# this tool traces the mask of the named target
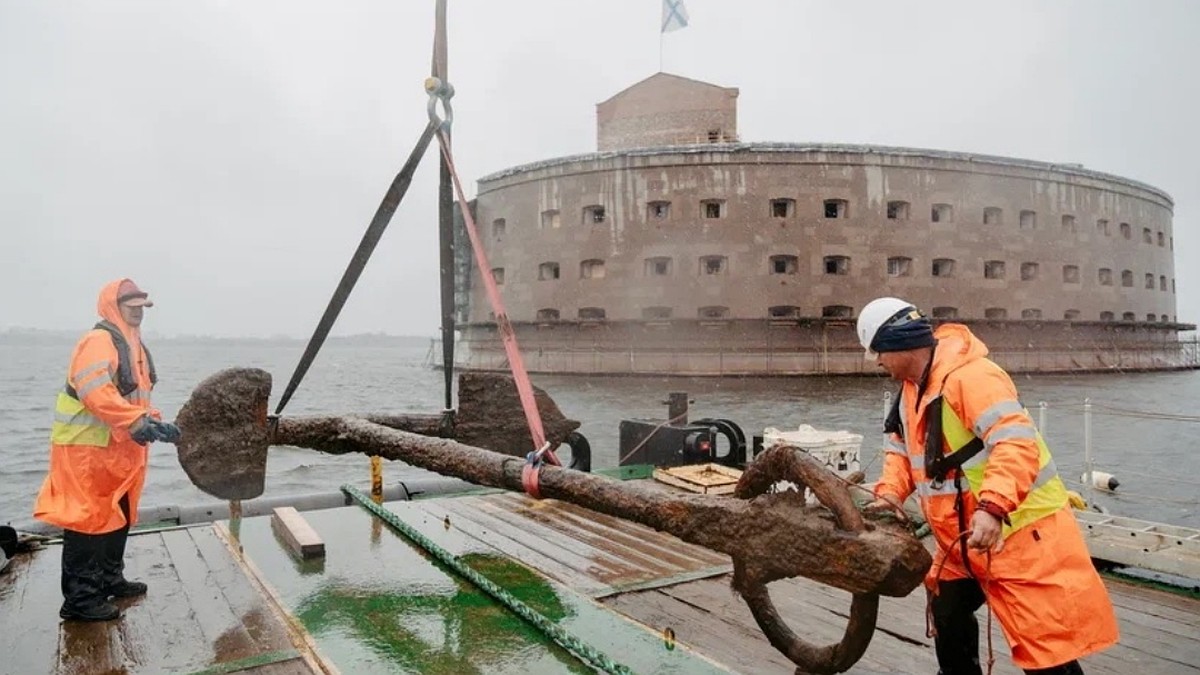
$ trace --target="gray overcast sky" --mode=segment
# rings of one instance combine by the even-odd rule
[[[425,123],[424,77],[429,73],[433,1],[347,2],[245,1],[35,2],[0,0],[0,318],[0,325],[80,329],[92,321],[96,292],[108,279],[131,275],[158,300],[146,328],[166,334],[309,335],[387,186]],[[739,127],[743,140],[848,142],[913,146],[1070,162],[1148,182],[1174,197],[1178,317],[1188,322],[1200,321],[1200,132],[1197,127],[1200,98],[1200,2],[1189,0],[942,2],[750,0],[685,0],[693,24],[665,38],[665,70],[741,90]],[[456,159],[472,194],[476,177],[511,165],[595,149],[594,104],[658,70],[660,0],[450,0],[450,75],[456,89]],[[430,154],[334,331],[434,335],[437,330],[435,166]]]

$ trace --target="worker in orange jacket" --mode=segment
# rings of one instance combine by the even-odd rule
[[[966,326],[946,323],[937,328],[909,302],[895,298],[878,298],[864,307],[857,321],[857,334],[869,357],[903,385],[886,425],[885,463],[872,508],[899,507],[914,491],[938,545],[935,561],[926,580],[931,605],[940,675],[980,675],[979,632],[974,613],[985,601],[997,618],[1010,645],[1014,663],[1027,673],[1043,675],[1082,675],[1077,659],[1115,644],[1119,636],[1114,611],[1104,585],[1095,570],[1047,446],[1020,402],[1011,377],[987,357],[988,349]]]
[[[50,467],[34,506],[34,517],[63,529],[61,619],[99,621],[119,618],[120,611],[109,599],[139,596],[147,592],[146,584],[125,579],[123,557],[130,525],[134,524],[146,472],[148,444],[153,441],[177,442],[181,433],[175,425],[161,422],[161,414],[151,406],[150,394],[157,378],[151,355],[139,338],[144,309],[153,305],[148,296],[129,278],[109,282],[101,291],[97,308],[102,320],[76,344],[63,390],[58,395],[51,434]]]

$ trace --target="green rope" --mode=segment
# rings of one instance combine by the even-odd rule
[[[462,562],[458,558],[406,523],[395,513],[372,501],[369,496],[350,485],[342,485],[341,490],[381,520],[428,552],[453,570],[548,636],[556,643],[584,662],[604,672],[616,675],[632,675],[633,670],[616,662],[603,653],[579,640],[495,583]]]

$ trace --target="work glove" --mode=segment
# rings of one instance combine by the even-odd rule
[[[133,424],[130,429],[130,437],[137,443],[141,445],[146,445],[158,439],[158,434],[154,424],[157,421],[148,415],[144,415]]]
[[[171,443],[177,443],[181,437],[181,431],[175,424],[161,421],[150,418],[150,425],[154,430],[155,440]]]

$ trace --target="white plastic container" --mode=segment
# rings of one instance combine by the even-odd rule
[[[860,469],[860,453],[863,436],[843,430],[829,431],[817,429],[809,425],[801,425],[797,430],[785,431],[770,427],[763,430],[763,449],[766,450],[779,445],[788,445],[801,448],[820,461],[839,476],[846,477]]]

